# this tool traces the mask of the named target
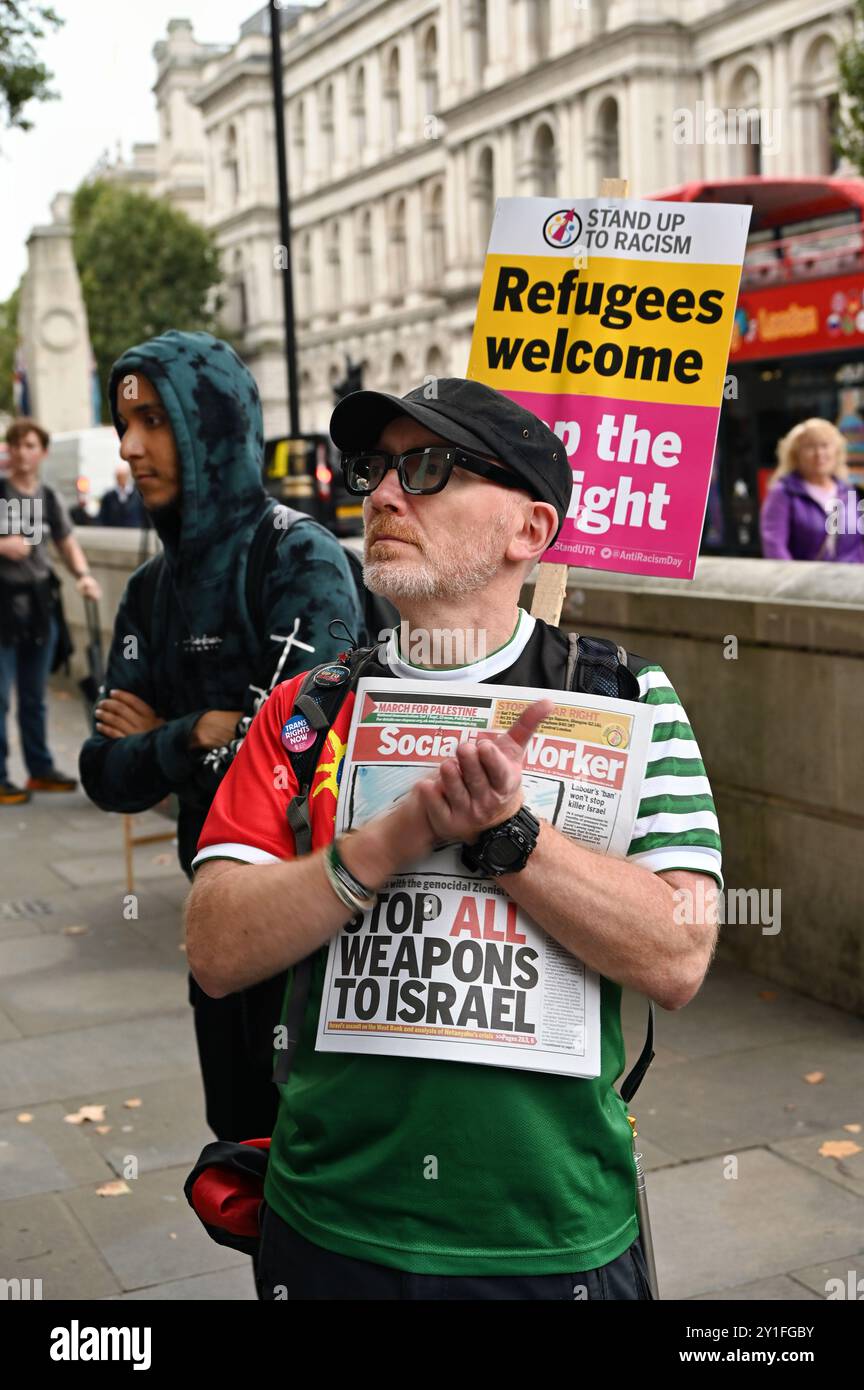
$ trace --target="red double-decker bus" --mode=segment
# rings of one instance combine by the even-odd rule
[[[746,178],[692,183],[655,195],[657,199],[748,204],[753,209],[731,344],[726,393],[720,419],[716,458],[702,547],[705,553],[760,555],[758,509],[774,465],[777,440],[796,422],[815,415],[835,422],[847,437],[850,473],[858,486],[864,488],[864,178]]]

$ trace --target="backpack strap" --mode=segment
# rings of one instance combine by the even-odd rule
[[[315,679],[319,671],[335,662],[322,663],[306,674],[294,702],[294,710],[302,714],[316,732],[315,742],[306,750],[287,754],[299,788],[287,808],[286,814],[295,839],[295,850],[298,857],[311,852],[311,824],[308,801],[312,780],[328,733],[335,721],[349,691],[355,688],[369,662],[377,654],[377,648],[371,647],[342,653],[338,660],[349,668],[350,678],[339,685],[318,686]],[[279,1050],[272,1078],[278,1086],[288,1080],[299,1040],[311,986],[313,954],[294,964],[291,991],[283,1023],[285,1030],[285,1046]]]
[[[568,654],[565,684],[566,690],[623,699],[638,700],[640,694],[636,672],[647,664],[642,658],[630,655],[621,647],[607,639],[583,636],[571,633],[568,637]],[[622,1083],[620,1093],[623,1100],[629,1102],[641,1083],[655,1055],[653,1047],[655,1017],[653,1001],[649,1000],[646,1040],[638,1059]]]

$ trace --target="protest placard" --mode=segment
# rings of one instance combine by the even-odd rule
[[[317,1049],[446,1059],[579,1076],[597,1076],[600,1066],[600,990],[598,977],[514,903],[496,881],[470,872],[461,861],[461,845],[445,845],[389,882],[373,908],[351,921],[330,943],[316,1045]],[[340,835],[388,809],[467,740],[507,730],[530,703],[548,693],[520,687],[423,682],[371,678],[360,681],[340,782],[336,827]],[[524,802],[535,815],[599,853],[626,854],[636,817],[654,710],[625,700],[557,692],[555,708],[528,742],[523,767]]]
[[[558,539],[542,560],[604,570],[683,578],[693,577],[703,523],[750,209],[739,205],[671,203],[602,197],[568,202],[546,198],[507,198],[497,202],[479,297],[467,375],[503,392],[542,418],[561,439],[575,479],[570,510]]]

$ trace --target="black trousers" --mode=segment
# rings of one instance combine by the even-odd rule
[[[547,1275],[506,1276],[470,1275],[456,1276],[418,1275],[330,1252],[302,1238],[269,1207],[263,1208],[262,1239],[257,1264],[259,1295],[264,1301],[304,1301],[319,1300],[356,1301],[429,1300],[624,1301],[651,1300],[643,1251],[638,1239],[620,1256],[600,1268]]]

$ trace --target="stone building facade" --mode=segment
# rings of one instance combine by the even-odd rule
[[[589,196],[604,174],[626,176],[636,196],[706,177],[827,175],[836,169],[831,137],[837,116],[837,48],[852,32],[849,0],[327,0],[316,7],[282,5],[284,73],[302,428],[324,429],[347,354],[365,364],[365,384],[402,392],[429,375],[464,374],[483,257],[496,197],[514,195]],[[155,190],[182,189],[187,209],[214,229],[222,248],[228,297],[228,323],[262,387],[268,434],[287,427],[282,319],[268,13],[264,8],[243,25],[237,42],[216,52],[196,43],[190,26],[173,21],[167,42],[156,46],[160,132]],[[749,112],[746,140],[713,140],[706,117],[715,110]]]

